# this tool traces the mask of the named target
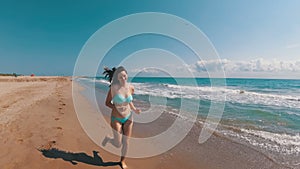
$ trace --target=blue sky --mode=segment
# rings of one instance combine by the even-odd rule
[[[201,1],[197,0],[183,1],[166,0],[162,1],[156,0],[147,1],[143,0],[124,1],[104,0],[84,1],[62,0],[45,1],[31,0],[26,1],[7,0],[1,1],[0,10],[0,73],[13,73],[47,75],[72,75],[74,66],[79,53],[86,42],[98,29],[114,20],[127,15],[142,12],[162,12],[178,16],[187,20],[196,26],[207,36],[218,52],[228,77],[267,77],[290,78],[300,78],[300,13],[299,9],[300,1],[296,0],[285,1],[281,0],[247,0],[243,1],[237,0],[224,0]],[[104,65],[113,66],[119,64],[124,58],[136,51],[148,48],[159,48],[172,51],[183,59],[196,75],[203,76],[204,67],[216,67],[221,66],[214,60],[196,60],[191,58],[192,53],[179,43],[166,37],[161,37],[153,35],[145,35],[130,38],[123,41],[111,50],[99,65],[100,70]],[[131,72],[138,71],[138,68],[130,67]],[[142,65],[141,61],[135,65]]]

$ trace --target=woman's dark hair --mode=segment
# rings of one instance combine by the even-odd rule
[[[121,66],[117,68],[113,67],[114,68],[110,69],[107,67],[104,68],[105,71],[102,73],[105,74],[105,78],[107,78],[107,76],[110,83],[111,81],[111,85],[115,84],[119,84],[118,75],[120,72],[125,71],[127,73],[126,69],[122,66]]]
[[[104,72],[102,74],[106,76],[103,78],[108,78],[108,81],[111,83],[113,75],[116,69],[114,66],[112,69],[107,68],[109,67],[104,67]]]

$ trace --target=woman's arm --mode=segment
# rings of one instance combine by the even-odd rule
[[[136,108],[133,103],[134,102],[130,102],[129,104],[132,111],[133,110],[135,113],[140,114],[141,110]]]
[[[114,108],[114,106],[111,102],[112,99],[111,88],[110,88],[107,94],[105,104],[106,106],[112,109]]]
[[[142,111],[141,110],[136,108],[133,103],[134,102],[130,102],[129,104],[131,109],[132,110],[136,113],[138,114]],[[130,84],[131,94],[132,96],[134,92],[134,87],[131,85]]]

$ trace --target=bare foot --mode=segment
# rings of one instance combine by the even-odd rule
[[[109,140],[109,136],[108,138],[107,136],[103,139],[102,144],[103,147],[106,146],[106,145]]]
[[[124,161],[119,162],[121,163],[121,168],[124,169],[128,169],[128,167]]]

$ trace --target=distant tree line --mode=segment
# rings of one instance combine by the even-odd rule
[[[0,76],[12,76],[16,77],[19,76],[23,76],[21,74],[13,73],[0,73]]]

